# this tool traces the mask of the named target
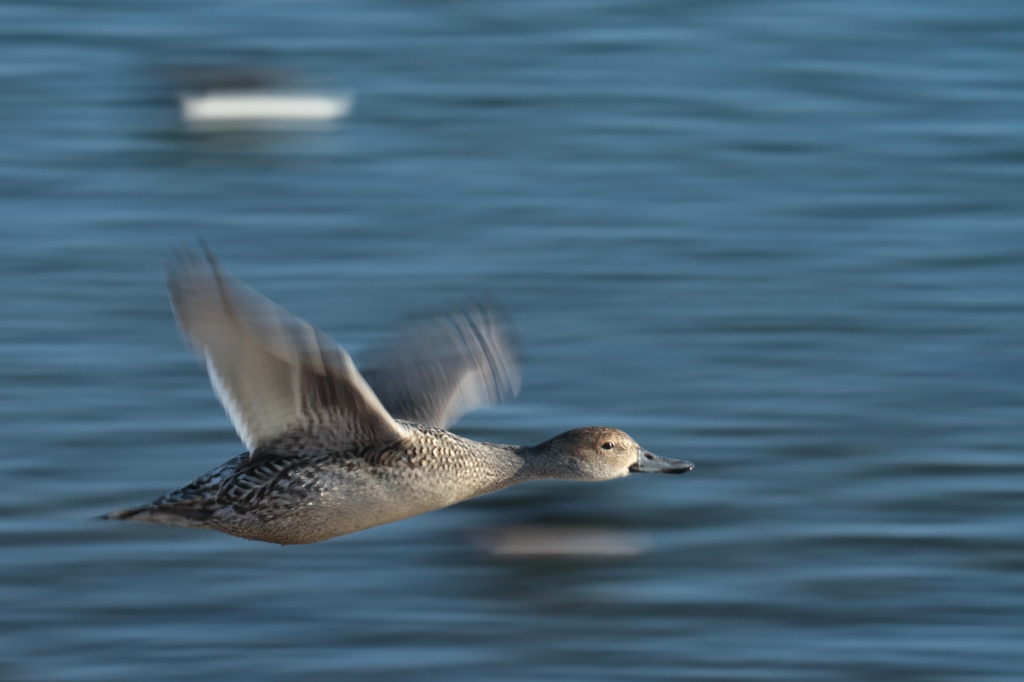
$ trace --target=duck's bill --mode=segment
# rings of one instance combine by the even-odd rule
[[[640,449],[637,463],[630,466],[630,471],[638,473],[655,473],[678,474],[689,472],[694,469],[694,465],[690,462],[681,460],[676,460],[657,456],[645,450]]]

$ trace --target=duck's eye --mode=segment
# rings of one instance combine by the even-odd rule
[[[610,442],[606,442],[601,445],[602,449],[606,450],[610,450],[614,448],[614,443]]]

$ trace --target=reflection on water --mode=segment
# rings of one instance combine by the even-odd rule
[[[474,533],[474,541],[479,549],[493,557],[566,558],[592,558],[599,559],[638,556],[649,548],[649,540],[644,533],[628,533],[605,528],[550,525],[531,525],[527,526],[512,526],[480,529]]]
[[[1018,3],[610,3],[579,12],[547,3],[130,5],[11,5],[1,10],[0,182],[5,438],[0,473],[0,678],[15,680],[339,679],[1009,679],[1019,677],[1022,606],[1024,306],[1022,8]],[[151,498],[242,451],[201,370],[181,346],[164,292],[161,262],[169,246],[204,236],[238,274],[357,353],[384,338],[392,321],[484,292],[505,305],[521,333],[525,374],[517,402],[467,417],[456,430],[479,441],[535,443],[581,423],[618,426],[655,453],[697,463],[685,478],[635,477],[593,485],[553,482],[524,485],[452,508],[313,546],[280,548],[199,531],[93,522],[97,513]],[[194,135],[182,132],[173,87],[157,76],[167,64],[262,64],[308,76],[320,92],[356,92],[359,107],[332,131]],[[541,547],[567,531],[642,542],[636,556],[500,558],[479,547]]]

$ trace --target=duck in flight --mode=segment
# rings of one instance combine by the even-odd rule
[[[575,428],[536,446],[502,445],[472,441],[445,430],[466,412],[512,398],[519,390],[519,371],[511,341],[497,313],[481,304],[415,323],[388,345],[370,354],[361,374],[345,350],[324,333],[281,308],[226,272],[210,254],[176,253],[168,267],[168,290],[179,328],[206,368],[215,392],[248,451],[147,505],[112,512],[101,518],[211,529],[243,538],[281,544],[312,543],[414,516],[520,483],[541,479],[601,481],[638,473],[683,473],[694,469],[689,462],[658,457],[643,449],[624,432],[606,427]]]

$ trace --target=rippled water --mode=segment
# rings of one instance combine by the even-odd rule
[[[0,4],[0,329],[4,443],[0,457],[0,680],[521,680],[929,680],[1018,679],[1024,667],[1024,345],[1024,6],[1016,2],[309,2],[111,2]],[[654,452],[694,460],[698,470],[684,477],[641,477],[590,485],[553,482],[526,485],[421,517],[313,546],[281,548],[204,532],[91,521],[98,513],[149,500],[242,451],[201,370],[180,343],[163,289],[161,261],[168,247],[203,237],[238,275],[358,352],[408,315],[486,291],[516,318],[525,358],[523,390],[514,404],[468,416],[456,429],[471,438],[534,443],[573,426],[600,423],[621,427]],[[352,118],[331,131],[187,135],[175,118],[173,68],[192,64],[251,65],[297,73],[307,86],[356,94]],[[640,554],[606,559],[492,557],[477,540],[491,529],[524,525],[599,528],[633,538]]]

